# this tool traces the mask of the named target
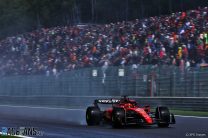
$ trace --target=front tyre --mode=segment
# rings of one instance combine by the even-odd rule
[[[86,121],[88,126],[92,126],[99,125],[101,120],[101,112],[99,108],[98,107],[90,106],[92,107],[88,107],[86,111]]]
[[[168,108],[166,107],[157,107],[156,109],[155,116],[158,121],[157,125],[159,126],[157,127],[168,127],[170,122],[170,113]]]

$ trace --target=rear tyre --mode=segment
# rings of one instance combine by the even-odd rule
[[[114,108],[112,114],[112,127],[115,128],[120,128],[124,127],[125,123],[125,110],[122,108]]]
[[[93,107],[88,107],[86,111],[86,121],[88,126],[92,126],[99,125],[101,120],[101,112],[99,108],[97,107],[91,106]]]
[[[157,127],[168,127],[170,122],[170,113],[168,108],[166,107],[157,107],[156,109],[155,116],[158,121],[157,125],[159,126]]]

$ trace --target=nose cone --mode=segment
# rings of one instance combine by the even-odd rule
[[[145,119],[148,124],[152,124],[153,122],[152,118],[150,118],[149,116],[146,118]]]

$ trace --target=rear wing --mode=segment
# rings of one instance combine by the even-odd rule
[[[120,103],[120,100],[118,99],[96,99],[94,102],[95,105],[100,104],[116,104]]]

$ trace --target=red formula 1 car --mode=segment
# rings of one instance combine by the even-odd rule
[[[174,115],[170,113],[168,108],[163,106],[157,107],[154,113],[150,111],[150,106],[146,106],[142,107],[138,106],[135,100],[131,100],[125,96],[123,98],[119,99],[99,99],[94,101],[94,106],[91,106],[87,108],[86,113],[86,121],[89,126],[95,125],[99,125],[101,122],[104,123],[111,123],[114,128],[118,128],[129,125],[152,125],[156,124],[160,127],[168,127],[170,123],[171,124],[175,124],[175,120]],[[106,109],[106,110],[102,111],[98,105],[99,104],[112,104],[112,107]]]

